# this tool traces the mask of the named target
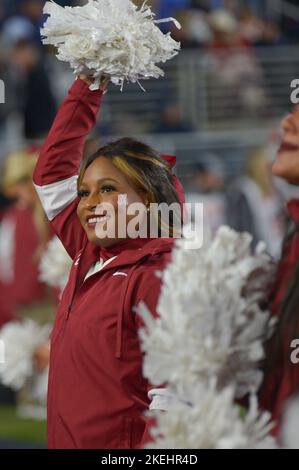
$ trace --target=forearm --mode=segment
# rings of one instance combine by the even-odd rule
[[[103,93],[101,90],[95,91],[90,91],[88,85],[78,78],[70,89],[68,95],[62,104],[47,138],[41,150],[40,156],[34,174],[34,182],[41,197],[42,202],[51,221],[59,211],[59,207],[54,204],[53,195],[56,197],[60,191],[64,202],[64,210],[66,203],[67,190],[70,204],[76,196],[76,181],[83,154],[84,146],[86,138],[92,129],[95,123],[97,114],[101,103]],[[55,205],[54,212],[52,210]]]

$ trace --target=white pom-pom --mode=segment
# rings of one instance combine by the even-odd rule
[[[58,50],[58,59],[69,63],[76,74],[85,73],[97,78],[108,74],[113,84],[123,87],[125,81],[135,83],[142,79],[157,78],[164,76],[164,72],[155,64],[164,63],[177,55],[181,45],[171,37],[170,33],[165,34],[158,28],[157,23],[172,21],[180,28],[179,22],[172,18],[156,21],[150,7],[145,2],[140,9],[129,0],[89,0],[87,4],[81,7],[67,7],[63,8],[52,1],[45,3],[44,13],[50,15],[42,29],[43,43],[56,46]],[[98,79],[92,89],[100,87]]]
[[[5,385],[17,391],[23,387],[27,381],[35,375],[33,360],[33,355],[37,347],[47,342],[52,328],[50,325],[41,326],[31,320],[25,320],[22,322],[11,322],[4,326],[0,331],[0,341],[4,346],[4,362],[0,364],[0,381]]]
[[[72,265],[72,261],[68,254],[64,248],[58,237],[54,237],[48,244],[47,250],[45,252],[42,257],[39,268],[40,272],[40,280],[45,283],[51,287],[57,288],[62,291],[67,283],[70,271]]]
[[[265,413],[260,416],[255,395],[263,377],[258,365],[264,354],[264,343],[268,336],[269,312],[263,310],[260,306],[272,277],[272,264],[261,246],[253,256],[250,249],[251,237],[247,234],[240,234],[226,227],[221,227],[214,240],[207,241],[201,249],[201,237],[179,240],[172,254],[172,259],[162,276],[162,287],[157,309],[160,318],[154,318],[144,304],[138,307],[146,328],[140,330],[143,350],[145,354],[143,371],[145,376],[154,387],[165,383],[172,397],[171,408],[167,413],[157,415],[158,426],[155,432],[157,448],[261,448],[274,446],[274,440],[269,436],[271,415]],[[250,406],[243,418],[234,400],[249,393],[252,395]]]
[[[141,312],[148,331],[140,331],[146,356],[144,366],[146,375],[155,386],[170,380],[175,382],[183,389],[194,382],[216,376],[220,387],[230,384],[234,384],[238,398],[259,388],[263,376],[258,367],[259,362],[264,356],[263,342],[265,341],[269,323],[269,312],[264,312],[260,307],[260,302],[265,295],[267,285],[272,278],[272,266],[266,254],[260,251],[252,257],[250,247],[251,237],[246,234],[240,234],[226,227],[222,227],[213,241],[208,242],[202,249],[190,249],[192,241],[179,240],[173,253],[172,261],[162,275],[163,284],[157,310],[161,317],[156,321],[142,307]],[[194,247],[198,245],[195,238]]]

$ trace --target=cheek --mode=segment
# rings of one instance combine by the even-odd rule
[[[144,202],[140,196],[137,193],[133,192],[129,192],[125,193],[119,193],[115,199],[113,197],[113,201],[114,202],[110,201],[112,203],[116,210],[118,209],[123,210],[127,210],[130,206],[138,203],[139,204],[143,204]]]
[[[139,194],[134,191],[130,191],[132,192],[128,192],[126,196],[127,196],[127,200],[128,204],[140,203],[144,203],[143,199],[142,198]]]
[[[82,205],[81,201],[80,201],[77,207],[77,214],[79,218],[80,218],[82,211]]]
[[[108,214],[110,214],[113,218],[119,211],[119,194],[112,194],[107,197],[98,205],[96,209],[96,213],[101,212],[101,208],[107,210]]]

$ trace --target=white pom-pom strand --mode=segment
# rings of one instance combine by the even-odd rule
[[[0,340],[4,346],[4,361],[0,366],[0,382],[9,387],[17,391],[21,389],[26,383],[29,380],[37,374],[34,369],[33,358],[34,351],[41,345],[45,343],[49,340],[51,329],[51,325],[40,326],[32,320],[25,320],[21,322],[10,322],[1,329],[0,334]]]
[[[86,5],[79,7],[62,7],[51,1],[45,4],[44,13],[50,15],[41,31],[43,38],[43,43],[57,47],[59,60],[69,62],[71,67],[77,75],[81,73],[88,74],[97,79],[104,75],[108,75],[114,84],[123,88],[125,82],[139,83],[140,80],[164,76],[163,70],[156,65],[160,63],[164,63],[177,55],[180,49],[180,43],[174,40],[169,33],[164,34],[156,24],[173,21],[177,28],[181,28],[180,24],[173,18],[154,20],[154,14],[145,1],[140,10],[131,0],[89,0]],[[96,80],[91,89],[99,89],[99,80]]]
[[[46,283],[46,284],[51,287],[58,288],[61,292],[67,283],[70,271],[72,265],[72,261],[62,244],[58,238],[59,237],[54,237],[48,244],[47,248],[42,257],[39,267],[40,275],[39,277],[41,281]]]

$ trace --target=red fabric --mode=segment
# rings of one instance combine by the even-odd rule
[[[295,268],[299,259],[299,233],[297,230],[290,240],[285,248],[283,255],[278,267],[274,289],[273,290],[274,294],[273,298],[272,311],[275,316],[277,314],[281,303],[285,295],[287,287],[292,277]],[[294,224],[299,224],[299,200],[292,199],[287,205],[288,213]]]
[[[156,315],[155,309],[160,289],[160,279],[154,275],[156,271],[163,270],[170,257],[173,240],[140,240],[139,248],[132,239],[114,261],[82,284],[82,280],[91,264],[99,258],[99,250],[87,243],[81,254],[79,263],[73,267],[69,282],[58,310],[52,337],[48,403],[48,443],[50,448],[133,448],[143,446],[148,436],[148,421],[143,415],[148,408],[149,402],[147,394],[151,386],[142,376],[142,355],[138,334],[138,330],[142,322],[138,314],[134,312],[133,307],[143,300],[149,307],[152,314]],[[118,271],[125,272],[128,276],[114,276]]]
[[[184,189],[181,182],[177,176],[173,174],[172,180],[173,178],[173,184],[176,190],[181,205],[182,207],[185,202],[185,194]],[[167,161],[171,166],[173,168],[175,167],[176,163],[176,156],[172,155],[164,155],[166,154],[160,156]]]
[[[5,289],[2,283],[0,281],[0,329],[6,324],[12,321],[18,320],[14,310],[10,304],[6,301],[6,296],[7,294]]]
[[[107,251],[89,243],[76,215],[77,199],[53,219],[52,226],[75,261],[58,310],[51,341],[51,354],[48,401],[48,444],[50,448],[140,448],[149,440],[149,429],[152,422],[143,415],[149,406],[148,392],[151,386],[142,374],[143,357],[138,332],[143,323],[135,308],[141,301],[145,302],[153,315],[157,316],[156,308],[162,282],[155,272],[163,270],[170,260],[174,239],[141,239],[124,241]],[[77,174],[82,155],[85,138],[93,127],[102,97],[101,91],[91,92],[81,80],[76,80],[60,110],[41,153],[34,177],[35,183],[39,185],[53,183]],[[117,258],[84,282],[85,276],[91,266],[101,257],[105,260],[117,255]],[[119,272],[127,274],[118,276]]]
[[[40,241],[38,233],[35,224],[32,211],[29,209],[24,210],[17,210],[17,223],[15,237],[15,276],[13,289],[13,293],[16,303],[20,305],[27,305],[41,300],[45,295],[45,286],[39,280],[39,259],[37,255],[37,251]]]
[[[266,376],[260,399],[261,406],[271,412],[276,425],[273,431],[274,435],[278,436],[279,434],[283,408],[287,400],[295,393],[299,386],[299,366],[291,363],[291,360],[286,363],[282,362],[278,364],[273,374]],[[278,268],[273,293],[272,314],[275,316],[279,315],[281,303],[285,297],[288,286],[292,279],[294,272],[299,260],[299,233],[296,231],[286,246]],[[288,211],[290,216],[296,225],[299,221],[299,200],[291,200],[288,204]],[[285,345],[289,349],[291,345]]]
[[[45,295],[44,286],[38,279],[38,261],[36,257],[36,252],[39,245],[39,237],[34,223],[32,211],[20,209],[16,206],[11,206],[5,212],[1,221],[1,226],[7,225],[12,227],[12,237],[8,241],[10,245],[9,252],[11,253],[8,262],[11,273],[7,279],[5,271],[2,275],[0,270],[0,326],[11,320],[16,319],[15,312],[20,305],[26,305],[40,300]],[[2,259],[2,267],[4,262]]]
[[[221,52],[227,53],[231,55],[235,52],[240,52],[240,48],[243,53],[245,53],[252,50],[252,45],[247,39],[242,37],[243,36],[240,36],[236,38],[233,44],[227,43],[221,40],[217,39],[212,42],[209,46],[208,48],[211,52],[215,52],[216,53],[220,51]]]

